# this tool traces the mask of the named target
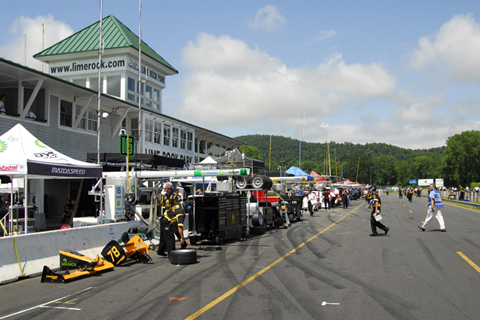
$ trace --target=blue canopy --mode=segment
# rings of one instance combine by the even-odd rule
[[[314,178],[312,175],[308,174],[301,169],[297,167],[293,166],[286,170],[285,173],[294,175],[295,176],[303,176],[307,177],[307,180],[314,180]]]

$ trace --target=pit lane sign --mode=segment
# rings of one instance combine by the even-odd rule
[[[134,155],[135,143],[135,137],[132,135],[121,134],[120,137],[120,155],[123,156],[127,156],[127,150],[128,148],[128,153],[129,157]],[[127,145],[128,143],[128,147],[127,149]]]

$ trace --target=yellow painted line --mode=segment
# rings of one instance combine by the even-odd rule
[[[405,203],[403,206],[405,207]]]
[[[467,257],[461,252],[457,252],[457,254],[458,254],[469,264],[478,272],[480,273],[480,267],[477,265],[471,260]]]
[[[411,210],[408,211],[411,213],[413,213],[413,211]]]
[[[306,241],[290,251],[286,254],[275,261],[263,269],[259,271],[235,287],[231,289],[216,299],[211,302],[188,317],[184,320],[191,320],[195,319],[207,311],[212,308],[237,291],[251,282],[270,269],[301,248],[311,241],[331,228],[362,206],[361,205],[356,208],[341,218]]]

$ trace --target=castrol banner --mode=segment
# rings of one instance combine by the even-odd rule
[[[4,163],[0,163],[0,175],[17,174],[25,174],[27,173],[26,166],[23,164],[18,164]]]

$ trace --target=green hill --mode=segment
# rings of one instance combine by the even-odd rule
[[[417,150],[403,148],[383,143],[354,144],[347,142],[341,143],[329,142],[328,146],[330,150],[330,171],[328,163],[327,143],[315,143],[302,141],[301,145],[299,140],[281,136],[259,135],[246,135],[235,138],[257,149],[262,159],[266,164],[268,170],[276,170],[280,167],[284,170],[293,165],[299,166],[299,152],[301,148],[301,168],[308,172],[315,171],[321,174],[339,175],[354,181],[383,185],[408,184],[409,179],[428,177],[441,177],[443,172],[445,147]],[[270,138],[271,140],[271,160],[270,156]]]

